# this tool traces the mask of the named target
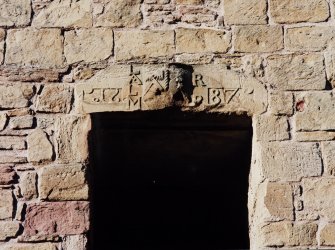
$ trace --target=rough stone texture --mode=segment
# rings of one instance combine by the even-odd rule
[[[262,115],[258,117],[257,116],[256,135],[257,140],[262,141],[278,141],[287,140],[290,138],[289,133],[289,126],[288,121],[286,117],[269,115]]]
[[[30,100],[34,95],[35,91],[34,90],[34,86],[30,84],[7,84],[5,85],[0,85],[0,107],[3,108],[21,108],[28,107],[30,102]]]
[[[231,37],[231,33],[227,31],[218,31],[207,29],[176,29],[176,49],[177,53],[223,53],[227,52],[230,46]]]
[[[12,165],[4,164],[6,165],[0,165],[0,185],[5,185],[9,184],[13,182],[16,175]]]
[[[145,59],[157,57],[167,57],[172,56],[175,50],[174,41],[174,35],[173,31],[149,31],[146,30],[142,31],[115,31],[114,38],[115,36],[115,57],[117,61],[136,59]]]
[[[325,63],[326,67],[327,79],[332,87],[333,88],[335,88],[335,54],[331,52],[328,52],[324,54],[325,56]]]
[[[5,37],[6,35],[5,30],[1,29],[0,30],[0,64],[2,64],[4,57],[4,51],[5,41]]]
[[[270,112],[275,115],[292,115],[294,110],[294,105],[293,94],[289,92],[283,92],[275,91],[270,94],[269,107],[270,105]]]
[[[176,3],[179,4],[194,5],[202,4],[204,1],[205,0],[176,0]]]
[[[91,0],[59,0],[57,1],[53,1],[46,7],[34,18],[33,22],[33,26],[40,27],[67,27],[65,28],[74,27],[91,27],[92,25]]]
[[[43,29],[39,30],[31,29],[19,29],[15,30],[9,30],[7,35],[6,50],[6,55],[5,60],[6,64],[12,64],[28,66],[34,66],[44,68],[61,67],[63,64],[63,40],[61,36],[61,30],[55,29]]]
[[[99,3],[103,3],[103,8],[100,14],[99,12],[94,19],[94,26],[111,27],[124,27],[131,28],[140,25],[142,18],[141,9],[140,11],[141,5],[141,0],[117,0],[113,1],[105,0],[99,0]]]
[[[87,63],[92,62],[97,62],[101,60],[104,60],[111,56],[113,47],[113,32],[111,29],[101,28],[97,28],[95,29],[84,29],[72,31],[65,32],[65,44],[64,51],[67,62],[70,64],[83,61]],[[92,53],[93,50],[96,53]]]
[[[21,225],[17,222],[11,221],[0,221],[0,241],[4,241],[10,238],[12,238],[16,236],[19,230],[20,226]]]
[[[25,226],[24,231],[24,236],[49,235],[63,235],[80,234],[88,231],[89,223],[89,202],[73,202],[48,202],[33,204],[35,203],[28,204],[27,209]]]
[[[333,223],[329,224],[328,224],[323,227],[320,232],[320,245],[323,246],[335,246],[335,224]]]
[[[324,164],[324,171],[327,175],[331,176],[335,176],[335,141],[330,142],[323,142],[322,145],[322,152]],[[335,138],[333,139],[335,140]]]
[[[317,143],[272,142],[263,146],[262,151],[262,163],[263,173],[265,177],[272,181],[299,181],[303,177],[320,176],[322,172],[322,165],[320,149]]]
[[[4,130],[7,125],[8,118],[7,113],[3,112],[0,112],[0,131]]]
[[[14,207],[13,209],[14,200],[12,190],[8,189],[0,189],[0,220],[9,219],[11,219],[13,216]]]
[[[88,200],[88,187],[85,175],[86,175],[86,171],[84,167],[80,165],[66,165],[64,166],[52,166],[44,167],[41,171],[39,177],[39,197],[44,200]]]
[[[27,158],[25,154],[24,154],[20,151],[9,151],[5,150],[7,151],[0,151],[0,163],[25,163],[27,162]]]
[[[35,243],[27,244],[29,243],[13,244],[7,244],[0,247],[4,250],[57,250],[56,245],[48,242],[49,243]]]
[[[23,172],[19,174],[20,176],[20,187],[21,193],[24,198],[24,199],[29,200],[37,197],[37,191],[36,187],[37,183],[37,176],[35,172]]]
[[[9,127],[12,129],[28,129],[33,127],[34,123],[34,117],[30,115],[26,115],[24,116],[12,117],[10,120]]]
[[[328,4],[326,0],[302,0],[298,2],[294,0],[270,0],[270,14],[274,21],[278,23],[287,23],[310,22],[319,22],[324,21],[328,18],[330,14],[329,12],[329,8]]]
[[[4,0],[0,0],[0,14],[1,12],[0,21],[0,26],[7,26],[5,27],[13,26],[17,26],[15,27],[28,25],[30,23],[31,13],[31,4],[30,0],[18,0],[12,1]]]
[[[272,88],[279,90],[311,90],[315,89],[320,90],[326,88],[326,78],[324,64],[324,60],[322,56],[318,54],[300,55],[289,54],[287,55],[272,55],[267,58],[268,65],[265,70],[268,82],[271,84]]]
[[[324,141],[335,140],[335,132],[321,131],[313,131],[311,132],[296,132],[295,135],[295,140],[298,141]]]
[[[229,25],[263,24],[267,24],[267,13],[266,15],[267,8],[267,4],[265,0],[225,0],[223,3],[225,16],[224,14],[225,23]]]
[[[72,88],[68,85],[62,84],[51,84],[49,85],[45,85],[41,93],[38,97],[36,110],[41,112],[56,113],[67,113],[70,111],[71,107],[73,92]]]
[[[73,236],[66,236],[63,242],[62,246],[64,250],[79,250],[86,249],[88,241],[86,236],[84,235],[77,235]]]
[[[28,161],[31,162],[39,163],[52,160],[53,154],[53,147],[48,138],[46,133],[43,130],[38,128],[38,129],[34,130],[27,138],[28,148]]]
[[[280,50],[284,47],[284,41],[282,28],[279,26],[254,25],[247,25],[245,26],[239,26],[235,27],[234,32],[234,47],[236,52],[274,52]]]
[[[5,150],[13,149],[15,150],[26,149],[26,142],[24,137],[20,137],[4,136],[0,136],[0,149],[7,149]]]

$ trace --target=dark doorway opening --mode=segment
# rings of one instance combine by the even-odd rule
[[[201,249],[208,250],[249,248],[247,199],[248,179],[251,157],[252,126],[250,117],[243,116],[179,112],[171,111],[158,111],[126,113],[105,113],[93,115],[93,128],[91,136],[91,195],[92,199],[91,216],[91,241],[90,248],[96,250],[133,250],[137,249],[156,250],[188,250]]]

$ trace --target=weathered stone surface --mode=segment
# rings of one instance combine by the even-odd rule
[[[116,0],[112,1],[106,0],[100,0],[99,2],[103,3],[103,8],[102,12],[98,14],[95,18],[94,25],[96,26],[111,27],[122,27],[131,28],[140,25],[142,18],[141,9],[140,11],[141,5],[141,0]]]
[[[6,165],[0,165],[0,185],[5,185],[9,184],[13,182],[16,175],[12,165],[4,164]]]
[[[316,141],[324,141],[335,140],[335,132],[321,131],[314,131],[310,132],[296,132],[294,135],[294,137],[296,141],[311,141],[309,142]]]
[[[239,26],[235,27],[234,31],[235,35],[234,44],[235,51],[240,52],[272,52],[280,50],[284,47],[284,41],[282,28],[279,26],[255,25],[246,25],[244,26]]]
[[[318,22],[325,21],[330,15],[328,3],[326,0],[302,0],[298,2],[294,0],[270,0],[270,13],[274,21],[278,23],[287,23],[310,22]]]
[[[2,64],[4,57],[4,53],[5,37],[6,35],[5,30],[1,29],[0,30],[0,64]]]
[[[0,241],[4,241],[10,238],[12,238],[16,236],[19,230],[20,226],[21,225],[17,222],[11,221],[0,221]]]
[[[335,141],[330,141],[332,142],[322,142],[322,152],[324,164],[324,171],[327,175],[331,176],[335,176]]]
[[[287,140],[290,138],[289,131],[289,126],[287,118],[282,116],[264,115],[262,115],[256,118],[256,136],[257,140],[262,141],[278,141]]]
[[[270,93],[270,98],[269,102],[270,112],[275,115],[292,115],[294,111],[294,105],[293,94],[289,92],[285,92],[275,91]]]
[[[176,29],[176,49],[177,53],[223,53],[227,52],[230,46],[231,40],[231,33],[227,31],[223,30],[218,31],[214,30],[206,29]]]
[[[91,128],[91,121],[89,116],[84,116],[80,117],[74,116],[68,116],[57,119],[56,124],[57,131],[56,135],[57,145],[57,161],[64,163],[72,162],[83,162],[87,161],[88,157],[88,134]]]
[[[300,27],[288,28],[286,32],[285,47],[290,51],[299,51],[303,52],[308,51],[320,51],[325,50],[329,46],[334,47],[335,31],[332,27],[328,26],[312,26],[310,27]]]
[[[29,105],[30,100],[34,95],[35,91],[34,90],[34,86],[30,84],[8,84],[4,85],[0,85],[0,108],[21,108],[28,107]]]
[[[321,92],[311,92],[301,93],[296,95],[296,106],[299,106],[297,114],[295,115],[296,131],[305,131],[328,130],[335,130],[335,109],[333,108],[335,105],[335,99],[334,95],[332,91],[323,91]]]
[[[326,85],[326,78],[324,64],[324,60],[322,56],[317,54],[299,55],[289,54],[287,55],[272,55],[267,58],[268,65],[266,68],[266,74],[268,82],[271,84],[272,88],[280,90],[309,90],[318,89],[316,90],[324,89]]]
[[[265,24],[267,23],[267,4],[265,0],[225,0],[223,4],[224,8],[224,19],[226,24],[231,25]]]
[[[303,222],[305,223],[297,223],[293,225],[292,232],[292,236],[291,234],[289,245],[296,246],[317,246],[317,241],[316,236],[318,229],[318,225],[315,223],[307,223]]]
[[[12,129],[28,129],[33,127],[34,123],[34,117],[30,115],[23,115],[25,116],[12,117],[10,120],[9,127]]]
[[[37,196],[37,192],[36,188],[37,182],[37,176],[35,172],[30,172],[26,171],[19,174],[20,178],[19,184],[22,196],[27,200],[38,197]]]
[[[46,85],[45,85],[40,95],[38,96],[36,108],[37,111],[52,113],[68,113],[71,109],[71,105],[73,94],[73,89],[69,86],[71,85],[61,84],[48,84]]]
[[[33,26],[42,27],[63,27],[67,28],[72,27],[92,27],[92,21],[91,6],[92,0],[60,0],[58,1],[53,1],[45,8],[40,12],[36,16],[33,21]]]
[[[18,243],[11,244],[7,244],[3,246],[1,246],[1,249],[6,250],[57,250],[56,245],[52,243],[48,242],[46,243],[32,243],[30,244],[26,243],[22,243],[18,244]]]
[[[104,60],[111,56],[113,47],[113,33],[112,29],[102,28],[96,28],[94,29],[84,29],[65,32],[65,44],[64,51],[67,62],[70,64],[83,61],[84,62],[97,62],[101,60]]]
[[[38,128],[33,131],[27,138],[28,148],[28,161],[30,162],[41,163],[43,162],[52,160],[53,154],[53,147],[48,138],[47,135],[42,129]],[[72,139],[70,135],[69,140]]]
[[[27,162],[27,158],[25,152],[26,151],[10,151],[6,150],[4,151],[0,151],[0,163],[25,163]]]
[[[73,236],[66,236],[63,242],[62,246],[64,250],[80,250],[87,249],[87,237],[84,235],[75,235]]]
[[[152,31],[145,30],[141,31],[114,31],[115,43],[115,57],[117,61],[136,59],[145,59],[159,57],[170,57],[174,54],[175,50],[174,41],[174,31]]]
[[[61,30],[55,29],[43,29],[39,30],[31,29],[14,29],[8,31],[6,43],[6,55],[5,60],[6,64],[12,64],[30,66],[36,66],[41,68],[45,68],[60,67],[63,65],[63,40],[61,34]]]
[[[335,221],[335,202],[334,198],[335,192],[335,179],[331,178],[319,178],[315,179],[303,179],[302,183],[303,193],[303,197],[302,195],[304,206],[304,210],[309,213],[318,215],[325,219],[329,221]]]
[[[334,90],[335,86],[335,53],[332,52],[332,49],[331,51],[324,53],[325,59],[326,71],[327,75],[327,79]]]
[[[16,0],[14,1],[0,0],[0,14],[1,12],[0,21],[0,26],[17,26],[15,27],[28,25],[30,23],[31,13],[31,4],[30,0]]]
[[[86,173],[85,167],[78,165],[52,166],[44,167],[41,171],[39,177],[39,198],[46,200],[52,200],[56,201],[61,200],[88,200],[88,187],[85,175]]]
[[[0,189],[0,220],[9,219],[10,219],[13,217],[13,213],[14,207],[13,209],[14,204],[14,200],[12,190],[8,189]]]
[[[0,149],[4,149],[9,150],[11,149],[18,150],[26,149],[26,142],[24,137],[20,137],[4,136],[0,136]]]
[[[39,69],[28,66],[6,65],[7,66],[0,67],[0,78],[9,81],[33,82],[59,82],[60,78],[60,73],[62,73],[67,70],[65,69]]]
[[[62,235],[81,234],[87,231],[89,227],[89,202],[71,202],[51,202],[39,203],[33,204],[35,203],[28,204],[26,212],[26,218],[24,230],[24,236],[34,236],[43,235],[47,236],[58,235]]]
[[[4,130],[6,128],[8,119],[7,113],[4,112],[0,112],[0,131]]]
[[[262,168],[264,177],[269,179],[271,181],[299,181],[303,177],[321,176],[322,170],[322,165],[320,149],[318,143],[305,143],[283,142],[270,142],[262,146]]]
[[[293,220],[294,217],[293,212],[294,209],[293,204],[293,191],[291,185],[287,183],[276,183],[268,182],[266,189],[266,194],[264,198],[264,204],[270,215],[270,218],[267,218],[267,220]]]
[[[320,234],[320,245],[323,246],[335,246],[335,224],[333,223],[329,224],[327,224],[321,229]]]
[[[178,4],[193,5],[203,4],[204,0],[176,0],[177,5]]]

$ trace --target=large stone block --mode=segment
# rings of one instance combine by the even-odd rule
[[[91,11],[92,0],[60,0],[58,1],[53,1],[43,9],[34,17],[33,22],[33,26],[42,27],[63,27],[67,28],[74,27],[92,27],[92,17]]]
[[[85,175],[86,175],[86,169],[81,165],[66,165],[64,166],[52,166],[44,167],[41,171],[39,177],[39,190],[40,198],[46,200],[88,200],[88,187]]]
[[[33,97],[35,93],[35,89],[33,85],[31,84],[22,84],[16,83],[18,84],[10,84],[0,85],[0,108],[4,109],[7,108],[21,108],[28,107],[30,103],[31,98]]]
[[[224,19],[226,24],[231,25],[241,25],[262,24],[267,24],[267,5],[266,0],[225,0],[223,4],[224,8]]]
[[[6,46],[6,55],[5,60],[6,64],[12,64],[30,66],[34,66],[42,68],[46,68],[59,67],[63,66],[63,40],[61,34],[61,30],[55,29],[45,29],[37,30],[29,28],[30,29],[17,29],[9,30],[7,35]]]
[[[325,0],[302,0],[298,1],[294,0],[270,0],[270,14],[274,21],[278,23],[287,23],[310,22],[319,22],[324,21],[328,18],[330,14],[328,2]]]
[[[160,57],[170,57],[174,54],[175,50],[174,39],[174,31],[153,31],[145,30],[141,31],[139,30],[137,31],[115,31],[115,57],[117,61],[121,61],[135,59],[146,59]]]
[[[267,57],[268,66],[266,68],[266,74],[267,80],[274,89],[283,90],[318,90],[325,89],[326,85],[326,76],[325,72],[324,59],[322,55],[317,54],[299,55],[290,54],[286,55],[274,55]]]
[[[111,27],[121,27],[132,28],[137,26],[141,24],[142,18],[141,9],[141,0],[116,0],[112,1],[106,0],[100,0],[99,2],[103,4],[103,9],[100,13],[95,16],[94,21],[94,26]]]
[[[1,247],[2,250],[57,250],[57,248],[55,244],[49,242],[45,243],[39,243],[33,242],[35,243],[9,243],[2,246]]]
[[[227,52],[231,45],[231,34],[229,31],[221,30],[215,31],[217,30],[203,29],[176,29],[176,49],[177,53],[223,53]]]
[[[305,143],[283,142],[269,142],[271,143],[264,144],[261,151],[262,155],[262,170],[265,178],[267,178],[271,181],[298,181],[304,177],[320,176],[322,172],[322,165],[321,154],[319,146],[317,143]]]
[[[290,138],[289,131],[289,124],[287,118],[283,116],[263,115],[256,117],[256,137],[258,141],[278,141],[287,140]]]
[[[82,62],[97,62],[101,60],[104,60],[111,56],[113,48],[113,32],[111,29],[101,28],[96,28],[94,29],[84,29],[72,31],[65,32],[65,44],[64,51],[66,59],[68,64],[84,61]]]
[[[335,99],[333,91],[321,91],[319,92],[305,92],[296,94],[296,106],[298,106],[298,111],[295,116],[296,130],[299,131],[306,131],[329,130],[335,130],[335,109],[333,108],[335,105]]]
[[[0,221],[0,241],[4,241],[10,239],[8,238],[13,238],[18,234],[20,227],[20,226],[19,222],[11,221]]]
[[[51,161],[53,156],[53,147],[47,136],[47,135],[42,129],[38,128],[39,129],[35,129],[32,133],[28,135],[27,139],[28,147],[28,160],[29,162],[40,163],[47,161]]]
[[[31,203],[27,205],[26,214],[26,218],[24,228],[24,237],[35,236],[43,236],[62,235],[81,234],[86,232],[89,228],[89,202],[77,202],[73,201],[71,202],[56,202],[36,203]]]
[[[6,189],[0,189],[0,220],[9,219],[10,219],[13,217],[14,207],[14,199],[12,190]]]
[[[331,224],[327,224],[321,229],[320,234],[320,245],[323,246],[330,246],[334,247],[335,245],[335,223],[329,223]]]
[[[17,26],[15,27],[28,25],[30,22],[32,10],[31,9],[31,1],[29,0],[18,0],[12,1],[4,0],[0,0],[0,14],[1,12],[0,21],[0,26]]]

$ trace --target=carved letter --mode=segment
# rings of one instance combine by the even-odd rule
[[[203,76],[200,74],[196,74],[195,77],[195,81],[194,79],[195,85],[193,85],[198,87],[201,86],[206,86],[206,85],[203,80]]]

